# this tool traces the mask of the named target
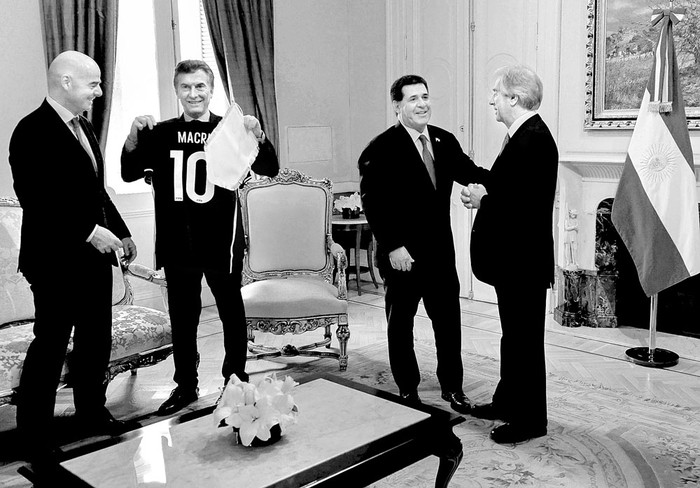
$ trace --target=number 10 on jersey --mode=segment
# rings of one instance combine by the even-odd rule
[[[205,190],[203,194],[196,193],[197,164],[201,161],[206,165],[205,151],[198,151],[191,154],[186,160],[184,178],[187,195],[190,200],[196,203],[206,203],[211,200],[214,194],[214,186],[206,177],[206,172],[204,172],[205,182]],[[174,201],[183,201],[183,171],[184,151],[180,150],[170,150],[170,156],[174,162],[173,167]]]

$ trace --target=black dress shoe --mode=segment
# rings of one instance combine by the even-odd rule
[[[441,397],[444,400],[450,403],[451,408],[456,411],[463,414],[469,414],[471,410],[472,406],[471,402],[466,395],[462,392],[442,392]]]
[[[492,402],[491,403],[481,404],[477,404],[473,405],[471,410],[470,415],[477,418],[489,420],[504,420],[503,416],[494,405]]]
[[[176,387],[171,393],[169,397],[158,409],[157,414],[163,416],[172,414],[180,410],[189,404],[197,400],[198,398],[199,388],[189,389],[184,389],[180,387]]]
[[[91,412],[87,414],[83,413],[76,414],[76,418],[79,423],[79,427],[85,435],[102,435],[117,436],[122,434],[129,430],[128,426],[125,422],[115,419],[110,412],[105,407],[95,412]]]
[[[492,430],[490,437],[495,443],[502,444],[516,444],[528,441],[528,440],[546,435],[547,431],[546,426],[540,427],[533,427],[509,423],[505,423]]]
[[[60,460],[58,454],[54,451],[45,451],[41,449],[37,452],[26,459],[30,462],[29,473],[25,476],[30,478],[34,486],[51,486],[55,483],[57,475],[59,471],[59,464]]]
[[[405,401],[405,403],[409,404],[410,405],[419,405],[422,403],[417,391],[412,391],[410,392],[401,392],[400,395],[401,399]]]

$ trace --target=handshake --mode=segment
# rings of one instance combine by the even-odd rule
[[[468,209],[476,209],[480,208],[481,199],[487,194],[486,188],[480,184],[475,184],[471,183],[473,184],[469,184],[461,190],[461,194],[460,198],[464,206]]]

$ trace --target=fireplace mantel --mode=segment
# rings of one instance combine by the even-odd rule
[[[617,272],[608,270],[598,269],[596,265],[596,221],[600,209],[609,213],[611,201],[615,196],[624,165],[626,154],[608,154],[595,156],[577,155],[564,155],[560,161],[559,182],[556,205],[555,224],[555,234],[557,254],[557,274],[556,301],[560,323],[609,327],[616,325],[616,303]],[[573,209],[577,210],[578,229],[577,236],[577,268],[568,268],[564,258],[565,229],[568,212]],[[696,170],[696,182],[700,172]],[[700,185],[698,185],[698,195],[700,195]],[[607,198],[607,203],[600,205]],[[700,156],[695,161],[700,162]]]
[[[606,179],[618,181],[621,175],[624,164],[624,161],[617,162],[587,161],[561,161],[560,164],[570,168],[582,178],[586,180],[593,179]]]
[[[611,180],[618,181],[621,175],[626,156],[621,156],[618,154],[612,154],[593,158],[589,156],[585,158],[570,157],[560,159],[560,164],[565,167],[569,168],[576,173],[583,179],[603,180],[607,179]],[[700,182],[700,163],[700,156],[696,158],[696,180]]]
[[[558,227],[556,237],[558,245],[557,264],[563,268],[565,264],[563,258],[564,227],[566,215],[569,209],[577,209],[579,229],[578,234],[578,263],[580,268],[585,270],[594,271],[595,235],[596,212],[601,201],[607,198],[614,198],[622,171],[626,154],[613,153],[609,154],[602,153],[597,155],[569,154],[563,155],[560,161],[559,182],[559,187],[556,222]],[[700,171],[696,171],[696,178],[700,175]]]

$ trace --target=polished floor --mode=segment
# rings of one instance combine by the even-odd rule
[[[625,352],[629,347],[648,346],[648,332],[643,329],[630,328],[602,329],[561,327],[548,314],[546,340],[547,370],[562,376],[641,395],[647,398],[684,406],[700,413],[700,340],[658,333],[656,346],[677,352],[681,358],[678,365],[667,369],[649,368],[633,364],[626,359]],[[172,387],[172,357],[160,364],[141,370],[135,377],[125,373],[114,379],[109,388],[109,407],[116,416],[124,419],[139,418],[153,412],[168,395]],[[383,340],[387,337],[382,289],[376,289],[370,281],[363,281],[361,296],[351,280],[349,295],[350,350]],[[494,304],[462,300],[462,347],[467,351],[498,358],[500,333],[497,308]],[[222,352],[221,330],[215,306],[203,309],[199,333],[200,365],[200,388],[202,396],[218,392],[222,382],[220,375]],[[15,473],[20,462],[10,460],[0,471],[0,486],[25,487],[30,485]],[[433,344],[432,329],[422,307],[416,319],[416,340],[428,344]],[[14,406],[0,407],[0,434],[14,430]],[[282,359],[273,361],[249,361],[249,370],[253,373],[276,369],[275,362],[295,361],[299,359]],[[57,414],[70,414],[72,407],[70,391],[59,392]],[[299,337],[269,336],[261,340],[267,344],[282,345],[288,342],[298,343]],[[465,371],[464,389],[467,394],[483,400],[486,392],[478,392],[470,388],[469,372]],[[527,360],[527,351],[523,351],[523,361]],[[314,359],[314,361],[333,361],[329,359]]]

